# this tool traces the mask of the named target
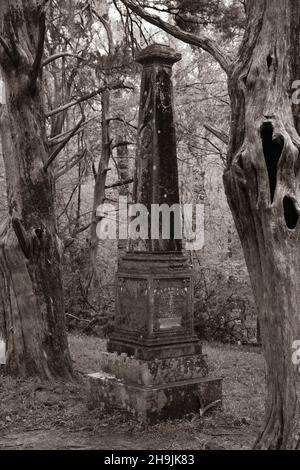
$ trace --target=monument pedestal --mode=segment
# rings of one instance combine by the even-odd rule
[[[89,375],[90,386],[89,409],[101,406],[108,409],[115,408],[131,412],[136,418],[146,422],[154,422],[165,419],[180,418],[190,413],[197,413],[208,405],[212,405],[214,410],[221,407],[222,383],[221,379],[208,376],[207,366],[202,355],[186,356],[150,361],[138,360],[125,354],[119,355],[115,353],[102,353],[100,358],[101,364],[101,372]]]
[[[109,352],[125,353],[140,359],[149,360],[197,354],[201,354],[201,345],[193,330],[193,274],[188,258],[181,253],[160,253],[136,252],[127,254],[120,262],[117,277],[117,291],[115,325],[114,331],[110,337],[107,348]]]
[[[115,329],[109,340],[107,347],[108,352],[101,353],[100,360],[101,372],[89,375],[90,387],[89,408],[101,406],[109,408],[117,407],[131,412],[141,420],[150,421],[171,418],[179,418],[189,413],[198,413],[200,409],[214,403],[214,409],[221,406],[222,384],[221,379],[208,376],[208,370],[199,340],[194,334],[192,308],[193,282],[192,271],[187,258],[179,253],[173,254],[134,253],[126,255],[121,261],[117,277],[117,293]]]

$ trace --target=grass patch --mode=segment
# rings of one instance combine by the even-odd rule
[[[124,449],[246,449],[252,446],[260,426],[264,410],[263,400],[264,394],[264,362],[259,350],[235,346],[228,346],[217,344],[203,344],[203,351],[206,355],[212,374],[224,376],[223,393],[223,410],[201,416],[195,415],[179,420],[164,422],[150,426],[139,423],[126,412],[114,411],[88,410],[86,406],[87,390],[87,374],[99,370],[99,352],[105,349],[106,342],[98,338],[84,336],[70,335],[69,340],[71,353],[78,376],[78,382],[73,384],[45,383],[35,380],[24,380],[1,376],[0,383],[0,449],[9,448],[54,448],[63,449],[78,448],[111,449],[119,450]]]

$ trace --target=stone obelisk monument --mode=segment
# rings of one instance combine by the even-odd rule
[[[153,207],[159,208],[164,204],[169,208],[179,204],[179,194],[172,84],[172,65],[182,57],[167,45],[153,44],[142,51],[136,58],[142,69],[134,202],[142,204],[148,209],[148,236],[132,241],[130,250],[120,261],[117,276],[116,314],[113,334],[109,338],[106,352],[100,356],[101,371],[90,375],[90,406],[107,405],[127,409],[142,418],[152,420],[182,416],[187,413],[199,411],[199,407],[221,402],[221,379],[213,378],[208,375],[208,369],[201,349],[201,345],[193,330],[193,274],[188,258],[182,253],[181,230],[181,220],[175,212],[170,211],[169,237],[162,236],[161,218],[153,218]],[[159,235],[153,238],[153,232]]]

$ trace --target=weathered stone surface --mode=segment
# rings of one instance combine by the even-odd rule
[[[154,422],[165,419],[174,418],[180,418],[189,413],[198,413],[210,405],[212,410],[221,407],[221,378],[208,378],[189,380],[162,385],[145,386],[133,385],[127,383],[109,374],[103,372],[95,374],[89,374],[90,386],[90,393],[88,406],[91,410],[96,407],[111,408],[117,407],[130,412],[138,418],[144,421]]]
[[[201,353],[201,344],[194,333],[193,324],[193,279],[191,267],[186,257],[180,254],[172,255],[168,254],[138,253],[132,253],[127,255],[121,260],[117,276],[117,292],[115,326],[108,343],[108,351],[124,352],[139,359],[150,360],[157,358],[175,357]]]
[[[146,385],[144,386],[155,385],[159,385],[176,382],[179,380],[188,380],[206,377],[208,373],[208,368],[203,355],[182,356],[176,358],[156,359],[149,361],[140,360],[123,354],[119,355],[115,353],[102,352],[100,355],[100,367],[102,371],[124,381],[129,384]]]
[[[166,65],[170,66],[182,59],[182,55],[170,47],[163,44],[159,44],[155,43],[157,44],[152,44],[141,51],[137,56],[136,61],[144,65],[151,64],[158,62],[161,66],[162,63]]]
[[[147,361],[154,360],[157,356],[161,359],[173,357],[178,357],[185,355],[201,354],[201,345],[196,337],[193,343],[190,339],[188,339],[181,342],[175,341],[172,344],[171,339],[168,345],[163,346],[159,344],[152,343],[151,340],[131,341],[122,338],[115,334],[115,336],[111,336],[110,341],[106,349],[110,352],[116,352],[119,354],[126,354],[129,356],[134,356],[139,359]]]
[[[155,44],[144,49],[137,57],[137,61],[143,65],[141,83],[137,154],[136,165],[136,180],[134,192],[134,201],[147,207],[150,213],[153,204],[166,204],[170,207],[174,204],[179,204],[179,192],[175,128],[174,121],[172,77],[172,65],[182,57],[171,48],[165,45]],[[149,215],[149,240],[140,240],[139,244],[133,243],[134,248],[154,252],[181,252],[182,246],[181,240],[175,238],[175,223],[180,224],[174,219],[171,225],[171,231],[169,239],[151,239],[151,218]]]

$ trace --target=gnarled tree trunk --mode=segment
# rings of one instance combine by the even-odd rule
[[[9,216],[0,226],[0,313],[3,317],[7,346],[7,370],[18,375],[37,375],[43,378],[72,378],[72,368],[66,334],[63,289],[62,284],[60,243],[57,236],[54,209],[54,191],[53,176],[50,170],[46,171],[44,166],[49,158],[49,153],[46,143],[45,122],[43,109],[41,67],[45,30],[44,0],[31,0],[24,2],[17,0],[7,0],[0,10],[1,28],[0,51],[0,66],[6,89],[6,104],[1,111],[1,134],[8,191]]]
[[[247,31],[237,59],[229,72],[229,91],[232,108],[231,137],[228,155],[228,166],[224,175],[225,190],[242,243],[257,305],[267,371],[267,390],[265,426],[255,445],[256,449],[286,449],[299,447],[299,405],[297,397],[299,383],[297,366],[292,363],[293,341],[300,338],[300,225],[298,221],[300,212],[300,168],[299,107],[293,105],[290,92],[293,80],[300,78],[300,5],[298,0],[249,0],[247,4]]]

